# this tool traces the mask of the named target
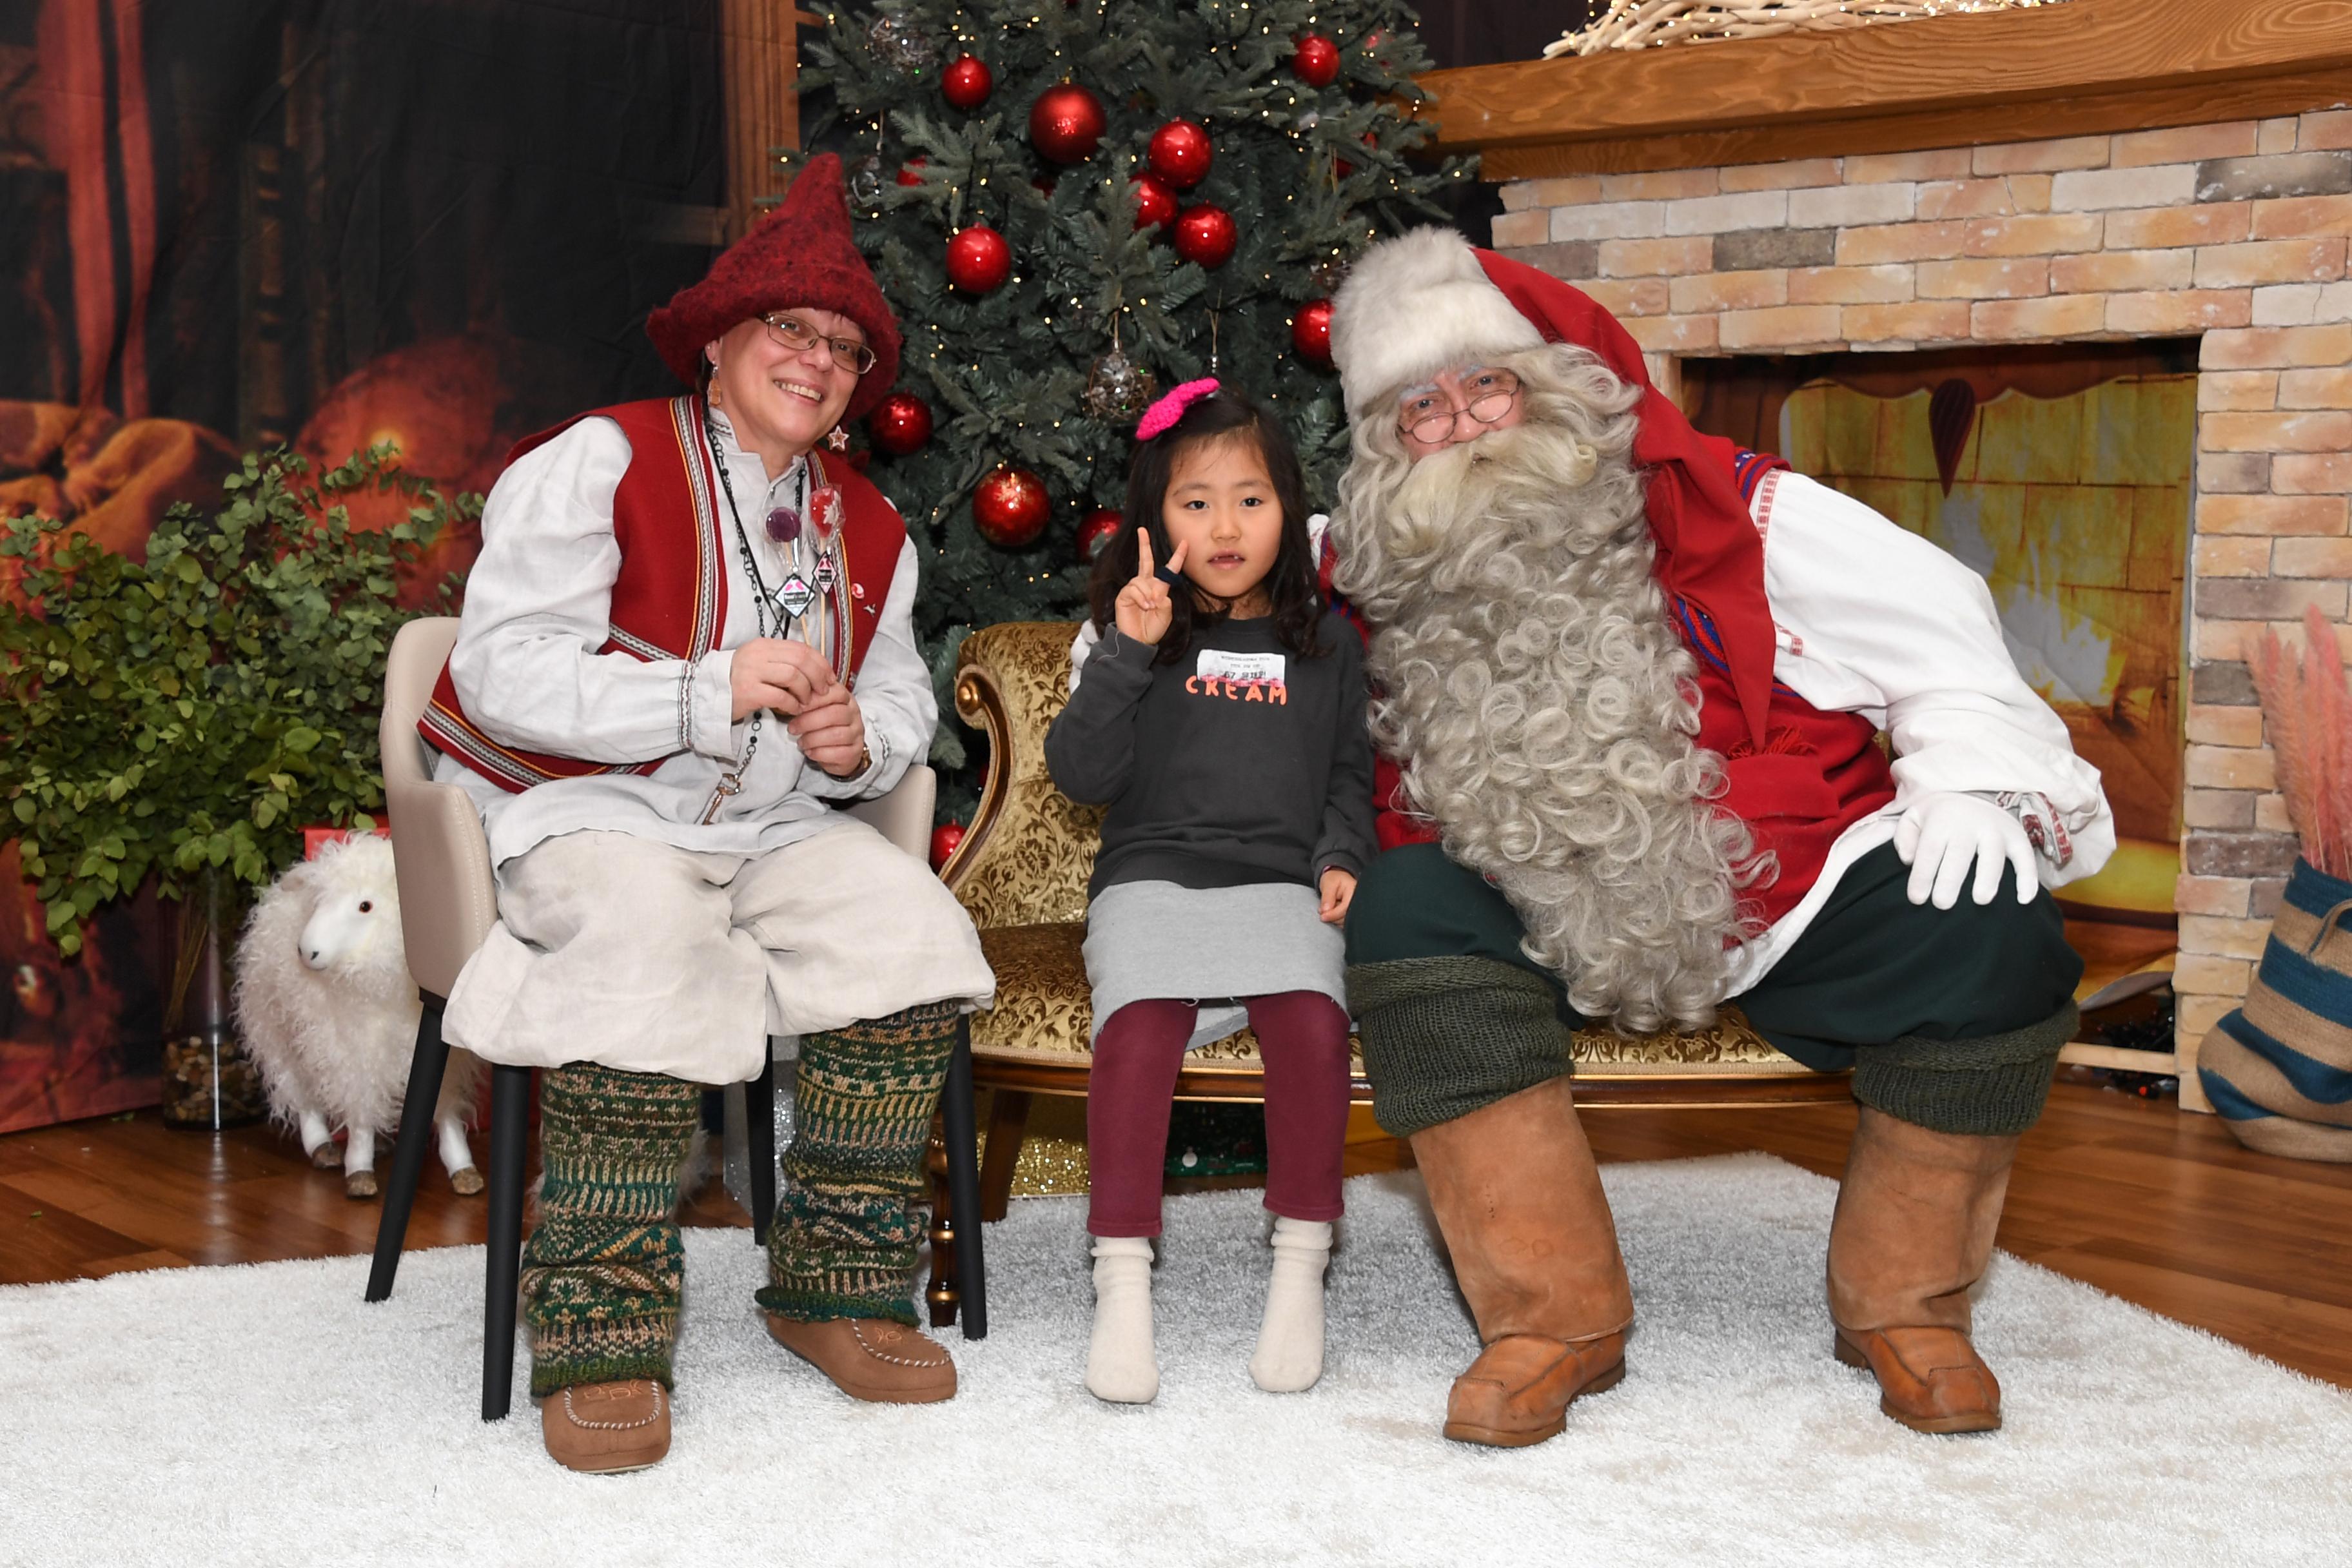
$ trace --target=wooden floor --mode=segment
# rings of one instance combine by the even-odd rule
[[[2352,1169],[2259,1156],[2239,1148],[2216,1121],[2077,1082],[2061,1082],[2043,1121],[2025,1139],[1999,1240],[2005,1249],[2343,1386],[2352,1387]],[[338,1173],[312,1170],[292,1140],[258,1127],[215,1136],[173,1131],[142,1114],[0,1137],[0,1284],[59,1280],[147,1268],[248,1262],[364,1252],[372,1244],[378,1205],[344,1198]],[[1584,1120],[1602,1160],[1646,1160],[1761,1149],[1828,1176],[1839,1173],[1853,1117],[1851,1106],[1711,1111],[1597,1110]],[[483,1200],[455,1197],[432,1164],[410,1230],[412,1247],[480,1241]],[[1410,1163],[1402,1144],[1372,1133],[1351,1142],[1348,1168],[1354,1173]],[[688,1224],[745,1224],[740,1209],[714,1184],[690,1208]]]

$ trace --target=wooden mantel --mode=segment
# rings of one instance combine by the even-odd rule
[[[2352,102],[2352,0],[2069,0],[2069,4],[1758,39],[1695,44],[1433,72],[1421,79],[1444,152],[1483,153],[1483,177],[1492,180],[1641,171],[2040,139],[2297,113]]]

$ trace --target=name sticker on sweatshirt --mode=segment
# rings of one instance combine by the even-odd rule
[[[1244,654],[1204,648],[1199,652],[1195,676],[1184,682],[1189,694],[1239,700],[1265,701],[1286,704],[1286,656],[1278,653]]]

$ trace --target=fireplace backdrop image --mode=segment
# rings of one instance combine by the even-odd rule
[[[242,453],[286,446],[327,467],[380,441],[396,444],[403,467],[454,493],[487,489],[515,439],[582,409],[671,389],[641,329],[646,311],[704,273],[728,223],[721,0],[0,0],[0,515],[60,518],[133,559],[173,502],[215,510]],[[158,975],[171,912],[135,899],[95,923],[82,955],[59,957],[9,849],[0,856],[0,955],[11,982],[0,1003],[0,1131],[154,1101]],[[401,595],[412,605],[471,562],[479,540],[463,530],[445,538]],[[406,501],[387,494],[354,505],[355,522],[385,528],[405,517]],[[16,592],[15,561],[0,561],[0,595]]]
[[[2113,918],[2170,921],[2182,798],[2183,582],[2189,547],[2197,404],[2193,347],[2080,345],[2054,351],[1792,358],[1686,365],[1700,425],[1785,456],[1797,469],[1840,489],[1948,552],[1986,579],[2018,668],[2067,724],[2077,752],[2099,768],[2117,818],[2120,850],[2107,870],[2065,889],[2068,903]]]

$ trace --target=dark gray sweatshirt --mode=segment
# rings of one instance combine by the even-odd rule
[[[1270,616],[1229,621],[1194,632],[1190,649],[1175,662],[1154,667],[1155,649],[1108,630],[1083,667],[1079,686],[1045,736],[1045,756],[1055,784],[1075,802],[1108,805],[1089,895],[1123,881],[1162,880],[1194,889],[1271,882],[1318,884],[1322,871],[1335,867],[1360,876],[1374,849],[1371,748],[1366,726],[1367,690],[1360,636],[1343,619],[1328,612],[1319,628],[1321,655],[1307,658],[1282,647]]]

